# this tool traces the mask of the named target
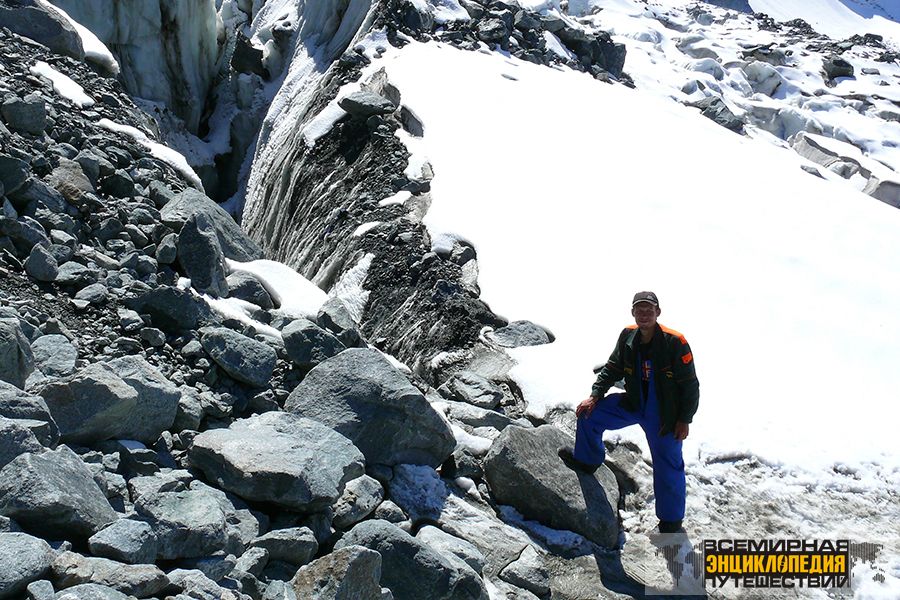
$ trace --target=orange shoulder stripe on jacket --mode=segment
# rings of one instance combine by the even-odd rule
[[[638,325],[636,324],[630,324],[625,327],[625,329],[629,330],[633,330],[638,328]]]
[[[660,324],[660,328],[666,333],[674,336],[679,338],[682,344],[687,344],[687,341],[683,334],[673,329],[667,327]]]

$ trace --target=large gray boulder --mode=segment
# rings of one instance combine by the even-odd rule
[[[157,541],[156,534],[147,522],[130,519],[119,519],[95,534],[88,539],[88,544],[91,554],[129,564],[148,564],[155,561],[157,552]]]
[[[270,560],[278,560],[299,566],[307,564],[318,551],[318,543],[312,530],[306,527],[294,527],[296,528],[277,529],[257,538],[251,543],[251,547],[265,549],[268,554]]]
[[[498,344],[505,347],[515,347],[541,345],[550,343],[552,340],[545,329],[527,320],[520,320],[509,323],[507,326],[499,328],[492,332],[490,337]]]
[[[27,426],[28,422],[19,420],[0,417],[0,469],[18,456],[27,452],[39,452],[44,449],[32,430]]]
[[[83,60],[85,55],[80,36],[66,19],[48,3],[35,0],[16,0],[0,4],[0,27],[5,27],[18,34],[36,41],[57,53],[72,57],[78,60]]]
[[[248,500],[270,502],[286,508],[307,512],[315,512],[329,506],[339,498],[346,482],[363,474],[364,458],[347,438],[315,421],[280,412],[268,412],[261,415],[237,421],[229,428],[208,430],[196,436],[189,450],[190,462],[216,484]]]
[[[23,332],[18,319],[0,318],[0,380],[7,382],[19,388],[23,388],[28,377],[34,370],[34,359],[29,341]]]
[[[376,551],[360,546],[349,545],[336,550],[299,569],[291,581],[291,585],[298,599],[311,600],[383,600],[380,583],[382,560],[381,555]]]
[[[384,490],[380,482],[366,474],[348,482],[341,496],[333,507],[333,526],[339,529],[347,529],[365,518],[374,511],[384,498]]]
[[[354,117],[365,119],[372,116],[389,114],[395,111],[396,107],[391,101],[384,97],[370,91],[362,90],[353,93],[340,100],[338,104],[344,110]]]
[[[43,422],[47,426],[40,432],[33,430],[43,445],[48,446],[55,446],[59,438],[58,429],[43,398],[26,392],[8,383],[0,381],[0,416],[14,419]]]
[[[95,480],[90,470],[79,457],[66,446],[62,446],[55,451],[22,454],[0,470],[0,514],[12,518],[25,529],[46,538],[83,541],[118,517]]]
[[[192,287],[202,293],[206,293],[214,297],[224,297],[228,295],[224,257],[212,219],[207,213],[198,212],[189,216],[181,229],[176,242],[178,259],[184,272],[191,280]]]
[[[64,158],[59,158],[59,164],[46,179],[47,184],[58,191],[68,202],[76,206],[81,205],[84,195],[95,193],[94,186],[85,173],[82,165],[78,162]],[[85,162],[84,156],[81,162]]]
[[[94,583],[84,583],[57,592],[53,597],[54,600],[133,600],[134,596],[129,596],[110,587]]]
[[[438,392],[449,399],[474,405],[489,410],[496,409],[503,397],[503,392],[501,388],[482,376],[471,371],[462,371],[455,374],[445,383],[438,388]]]
[[[467,564],[479,574],[484,570],[486,560],[484,555],[471,543],[445,532],[439,528],[427,524],[418,531],[416,538],[424,542],[445,556],[450,557],[454,556]]]
[[[30,345],[32,350],[36,368],[46,376],[63,377],[70,375],[75,371],[75,366],[78,355],[78,351],[65,335],[57,334],[42,335]]]
[[[19,133],[37,136],[42,135],[47,125],[47,104],[44,98],[34,92],[22,98],[14,97],[7,98],[0,106],[0,113],[10,129]]]
[[[220,246],[225,257],[236,261],[245,262],[264,258],[264,254],[257,244],[247,236],[228,213],[212,200],[202,193],[192,188],[188,188],[172,200],[165,204],[161,211],[162,222],[178,232],[193,214],[202,213],[209,217],[215,230]]]
[[[258,278],[250,273],[243,271],[237,271],[227,276],[226,281],[228,288],[230,297],[240,299],[254,304],[266,310],[274,308],[274,304],[270,295]]]
[[[42,578],[49,569],[54,557],[53,549],[43,540],[24,533],[0,533],[0,599],[23,598],[27,584]]]
[[[169,581],[164,572],[154,565],[150,564],[133,565],[125,564],[104,558],[86,557],[71,551],[59,553],[51,566],[52,578],[56,588],[67,588],[82,584],[91,583],[107,586],[125,594],[143,598],[155,595],[169,585]]]
[[[125,301],[127,307],[141,314],[149,314],[154,326],[168,332],[196,329],[201,322],[212,322],[214,318],[207,304],[189,292],[181,289],[167,286],[158,286]]]
[[[58,263],[56,259],[44,246],[35,244],[24,264],[26,273],[34,279],[41,282],[50,282],[55,281],[58,275],[59,271]]]
[[[161,433],[173,424],[181,394],[157,369],[138,356],[128,356],[105,363],[91,364],[67,378],[47,384],[40,392],[59,428],[61,439],[66,442],[84,442],[99,441],[112,438],[133,439],[149,443],[154,443]]]
[[[226,522],[226,515],[215,498],[204,490],[185,490],[174,492],[147,493],[140,496],[135,503],[136,512],[150,523],[157,536],[158,543],[157,552],[157,559],[167,560],[208,556],[224,549],[227,541]]]
[[[413,537],[395,525],[381,520],[370,520],[359,523],[336,544],[335,549],[358,545],[378,551],[382,558],[381,585],[389,588],[397,600],[418,600],[422,598],[433,600],[488,600],[488,595],[483,582],[476,572],[460,561],[451,561],[423,542]]]
[[[439,466],[452,452],[456,443],[449,426],[414,386],[375,349],[347,349],[313,368],[286,400],[285,410],[320,422],[347,437],[360,449],[370,463],[380,463],[390,465],[406,463]]]
[[[333,335],[326,331],[310,320],[304,318],[300,318],[293,321],[282,330],[285,348],[289,358],[300,367],[309,369],[344,350],[345,346]]]
[[[604,547],[614,547],[618,539],[618,489],[614,474],[604,465],[593,475],[578,473],[568,468],[557,455],[559,447],[572,445],[572,440],[563,432],[550,424],[532,429],[510,426],[495,440],[484,461],[485,476],[498,503],[510,505],[529,519],[533,519],[553,528],[571,530]]]
[[[236,380],[255,387],[265,387],[269,382],[273,373],[277,357],[275,350],[266,344],[224,327],[205,328],[201,333],[201,343],[204,349],[216,363],[230,376]]]

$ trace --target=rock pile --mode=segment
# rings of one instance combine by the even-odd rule
[[[579,480],[548,448],[540,461],[517,445],[534,437],[553,445],[561,440],[515,415],[510,389],[488,371],[453,370],[453,381],[437,390],[397,366],[370,343],[349,310],[334,298],[308,318],[287,318],[259,280],[245,273],[229,273],[226,259],[245,261],[263,257],[261,248],[185,174],[106,121],[139,128],[152,139],[153,129],[114,81],[7,30],[0,30],[0,118],[0,409],[0,598],[113,598],[338,599],[486,599],[491,588],[510,598],[550,597],[549,551],[504,518],[498,499],[532,519],[581,531],[586,549],[617,544],[616,492],[608,472],[598,479],[588,500],[606,507],[595,519],[577,520],[578,502],[543,516],[529,500],[579,493]],[[463,288],[435,275],[473,261],[472,249],[461,247],[405,265],[437,302],[449,303]],[[28,68],[43,60],[90,92],[96,104],[81,107]],[[202,297],[235,297],[254,305],[254,324],[221,315]],[[509,345],[550,342],[546,332],[522,322],[500,336]],[[388,104],[357,97],[350,111],[377,110],[364,118],[384,119]],[[536,471],[528,485],[508,486],[526,469]]]

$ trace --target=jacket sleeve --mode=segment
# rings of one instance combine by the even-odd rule
[[[624,376],[624,365],[622,364],[624,339],[628,330],[626,329],[620,334],[615,347],[607,362],[600,370],[595,382],[592,387],[591,396],[598,399],[603,398],[609,389],[619,380]]]
[[[685,338],[673,338],[672,346],[673,352],[673,369],[675,377],[675,383],[679,391],[680,401],[679,411],[677,416],[678,422],[691,423],[692,419],[698,408],[699,400],[699,382],[696,376],[695,367],[692,351]]]

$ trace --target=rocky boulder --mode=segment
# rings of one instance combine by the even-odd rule
[[[35,92],[22,98],[14,97],[7,98],[0,106],[0,113],[11,130],[24,134],[37,136],[42,134],[47,125],[47,104],[44,98]]]
[[[348,439],[315,421],[280,412],[269,412],[258,416],[236,421],[230,428],[209,430],[196,436],[189,451],[190,463],[223,488],[249,500],[269,502],[295,510],[314,512],[330,505],[339,498],[346,482],[360,476],[364,469],[363,456]]]
[[[224,297],[228,295],[224,258],[213,221],[207,213],[198,212],[189,216],[178,235],[177,244],[178,259],[184,272],[191,280],[193,288],[202,293],[206,293],[214,297]]]
[[[249,302],[267,310],[272,309],[274,304],[270,295],[258,278],[248,272],[238,271],[227,276],[226,281],[228,288],[230,297],[237,298]]]
[[[23,332],[18,319],[0,318],[0,380],[7,382],[19,388],[24,388],[27,378],[34,370],[34,359],[29,341]]]
[[[84,60],[85,54],[80,35],[76,32],[69,22],[50,5],[36,0],[17,0],[13,2],[5,2],[0,5],[0,27],[5,27],[18,34],[36,41],[50,49],[54,52],[68,56],[77,60]]]
[[[78,351],[64,335],[58,334],[42,335],[31,344],[36,368],[46,376],[63,377],[70,375],[75,371],[75,366],[78,355]]]
[[[25,421],[0,417],[0,469],[20,455],[29,452],[40,452],[43,447]]]
[[[45,423],[46,427],[42,429],[43,433],[34,432],[44,446],[55,446],[59,438],[58,429],[43,398],[23,391],[5,382],[0,381],[0,416],[12,419],[35,421]]]
[[[98,531],[104,526],[118,518],[86,464],[65,445],[54,451],[22,454],[0,470],[0,513],[15,520],[27,530],[50,539],[69,539],[75,541],[83,541]]]
[[[422,598],[433,600],[488,600],[488,595],[483,582],[476,572],[460,561],[451,561],[423,542],[413,537],[395,525],[381,520],[369,520],[358,524],[346,534],[335,546],[336,550],[352,546],[362,546],[378,552],[382,558],[381,584],[390,589],[396,600],[418,600]]]
[[[172,200],[166,203],[161,212],[162,222],[178,232],[193,214],[202,213],[209,218],[218,238],[219,244],[225,257],[236,261],[245,262],[264,258],[263,252],[255,242],[248,237],[230,215],[211,199],[202,193],[192,188],[188,188]]]
[[[94,363],[77,372],[73,376],[49,383],[40,391],[58,427],[63,441],[81,442],[98,441],[112,438],[133,439],[149,443],[155,442],[161,432],[172,426],[181,394],[157,369],[138,356],[128,356],[105,363]]]
[[[482,408],[491,410],[497,408],[503,397],[503,392],[500,387],[478,374],[470,371],[463,371],[453,375],[447,382],[438,388],[438,392],[444,396],[454,401],[467,403]]]
[[[158,286],[125,301],[127,307],[141,314],[146,314],[150,315],[153,325],[168,332],[176,332],[184,330],[196,329],[201,322],[212,322],[214,318],[208,306],[201,300],[190,293],[181,289],[167,286]]]
[[[93,555],[131,564],[148,564],[155,561],[157,552],[157,541],[156,534],[147,522],[130,519],[119,519],[89,538],[88,545],[90,550]]]
[[[49,282],[54,281],[57,277],[59,272],[58,263],[55,257],[43,245],[35,245],[32,249],[24,264],[26,273],[34,279],[41,282]]]
[[[42,578],[49,569],[54,557],[53,549],[43,540],[23,533],[0,533],[0,599],[23,598],[26,587],[30,583]]]
[[[341,108],[354,117],[362,119],[377,115],[384,115],[392,113],[397,107],[389,100],[380,95],[370,91],[361,90],[353,93],[340,100],[338,104]]]
[[[135,503],[135,510],[140,516],[149,522],[156,534],[158,543],[157,550],[157,558],[165,560],[208,556],[222,550],[226,545],[226,515],[215,498],[204,490],[185,490],[168,492],[146,493],[140,496]]]
[[[407,463],[439,466],[452,452],[456,443],[449,426],[414,386],[375,349],[347,349],[313,368],[289,396],[284,409],[299,416],[316,420],[347,437],[360,449],[370,463],[396,464]]]
[[[90,583],[107,586],[125,594],[143,598],[155,595],[169,585],[169,581],[164,572],[153,564],[129,565],[104,558],[86,557],[70,551],[59,553],[51,566],[52,578],[57,588],[67,588],[82,584]]]
[[[201,343],[204,349],[216,363],[230,376],[236,380],[255,387],[265,387],[270,381],[276,362],[277,356],[275,350],[266,344],[224,327],[206,328],[201,333]]]
[[[325,360],[341,352],[346,347],[337,338],[308,319],[302,318],[293,321],[282,330],[285,348],[289,358],[296,364],[302,368],[310,369]]]
[[[536,520],[552,528],[571,530],[605,547],[614,547],[618,539],[618,489],[614,474],[604,465],[593,475],[578,473],[566,467],[557,454],[558,448],[572,445],[572,440],[560,430],[548,424],[532,429],[511,426],[506,428],[494,442],[485,459],[484,468],[486,478],[497,502],[514,507],[527,518]]]
[[[290,583],[298,599],[311,600],[384,600],[380,585],[382,558],[378,552],[361,546],[349,545],[334,551],[299,569]]]

